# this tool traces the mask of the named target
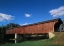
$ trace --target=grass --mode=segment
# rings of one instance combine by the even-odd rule
[[[0,45],[1,46],[64,46],[64,32],[55,32],[54,35],[55,33],[55,37],[50,39],[39,40],[35,41],[25,41],[20,43],[14,44],[4,44]]]

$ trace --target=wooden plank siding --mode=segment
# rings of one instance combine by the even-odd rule
[[[55,22],[52,22],[48,23],[40,24],[29,26],[25,27],[25,34],[41,34],[50,32],[54,32],[54,26]]]
[[[14,28],[7,30],[6,29],[6,34],[16,34],[14,33],[21,34],[42,34],[50,32],[54,32],[54,27],[55,23],[57,23],[59,19],[51,21],[47,21],[43,23],[44,22],[35,24],[25,26],[21,26],[21,27]]]
[[[53,31],[55,22],[50,22],[48,23],[40,24],[28,26],[24,27],[16,28],[8,30],[9,31],[5,34],[9,33],[10,34],[18,33],[16,34],[41,34],[51,32],[55,31],[54,30]]]

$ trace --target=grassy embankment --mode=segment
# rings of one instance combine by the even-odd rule
[[[0,45],[1,46],[64,46],[64,32],[55,32],[54,35],[55,33],[55,37],[50,39],[39,40],[35,41],[27,41],[15,44],[6,44]]]

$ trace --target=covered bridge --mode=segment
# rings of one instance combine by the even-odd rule
[[[38,34],[37,35],[43,35],[43,34],[46,34],[50,32],[56,32],[59,31],[59,28],[62,23],[62,20],[60,18],[57,18],[57,19],[47,20],[48,21],[38,22],[39,23],[29,24],[29,25],[23,25],[24,26],[16,27],[16,28],[8,29],[8,30],[6,30],[6,35],[7,35],[6,37],[8,38],[9,36],[13,36],[14,35],[16,39],[16,35],[20,35],[24,37],[24,35],[28,37],[29,36]],[[14,34],[15,34],[15,35]]]

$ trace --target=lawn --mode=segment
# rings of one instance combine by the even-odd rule
[[[64,37],[64,32],[59,33],[61,32],[59,32],[54,33],[56,34],[54,38],[49,39],[45,39],[33,41],[25,41],[20,43],[14,44],[4,44],[0,45],[1,46],[64,46],[64,39],[63,35]]]

